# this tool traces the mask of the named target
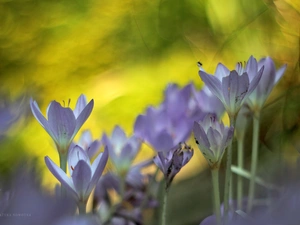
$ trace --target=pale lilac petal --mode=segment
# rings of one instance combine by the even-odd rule
[[[45,158],[45,162],[47,166],[50,171],[61,183],[65,188],[76,196],[77,196],[76,190],[72,182],[71,178],[68,177],[64,171],[60,168],[47,156]]]
[[[166,166],[165,160],[162,154],[162,152],[159,152],[153,159],[153,161],[156,165],[163,173],[164,174],[168,173],[167,172],[168,166]]]
[[[78,143],[82,148],[87,149],[90,143],[92,143],[93,139],[92,141],[92,136],[90,131],[88,130],[84,130],[86,131],[83,131],[78,142]]]
[[[173,140],[173,139],[167,131],[162,131],[161,133],[157,134],[157,136],[153,142],[153,143],[151,142],[156,151],[160,152],[161,151],[167,151],[171,148],[174,147]]]
[[[101,145],[101,142],[97,140],[93,141],[87,149],[86,151],[90,159],[92,159],[98,151]]]
[[[93,109],[94,104],[94,100],[91,100],[81,112],[76,119],[76,126],[74,132],[73,138],[84,123],[90,115]]]
[[[214,129],[212,128],[213,127],[209,128],[207,133],[207,137],[210,143],[210,149],[214,152],[216,157],[220,156],[219,155],[219,153],[217,152],[220,147],[222,148],[224,146],[221,146],[222,142],[222,135],[218,130]],[[219,160],[218,158],[217,160]]]
[[[78,117],[83,110],[86,106],[87,104],[87,100],[85,95],[81,94],[77,101],[75,108],[73,111],[73,112],[75,116],[75,118],[79,118]]]
[[[257,74],[254,78],[250,83],[247,95],[250,95],[254,90],[257,86],[262,76],[262,75],[264,68],[263,66],[257,73]]]
[[[85,150],[84,150],[79,146],[77,145],[71,149],[70,150],[68,154],[68,166],[71,177],[73,172],[75,168],[75,167],[80,160],[84,160],[86,163],[90,165],[90,160],[88,155]]]
[[[199,123],[195,122],[194,123],[193,129],[194,135],[194,137],[196,141],[196,144],[200,144],[200,143],[207,148],[210,148],[210,144],[206,134],[202,127]]]
[[[94,161],[91,168],[92,170],[92,177],[87,189],[87,193],[90,193],[91,191],[94,187],[98,181],[103,172],[104,169],[107,163],[108,159],[108,151],[106,147],[104,151],[104,152],[97,157]]]
[[[146,130],[145,132],[147,125],[147,119],[145,115],[139,115],[136,120],[134,126],[134,132],[136,136],[144,140],[144,139],[146,135]],[[151,129],[150,127],[149,129]]]
[[[126,143],[127,139],[125,132],[118,126],[116,126],[113,131],[111,140],[112,140],[114,148],[114,151],[117,153],[115,154],[120,154],[122,147],[125,143]]]
[[[127,143],[122,149],[120,155],[119,154],[118,158],[120,161],[120,162],[124,161],[128,161],[130,163],[135,157],[139,149],[135,148],[133,148],[133,146],[129,143]]]
[[[222,91],[222,86],[221,81],[217,78],[211,75],[209,75],[202,71],[199,71],[199,74],[201,78],[205,84],[213,94],[217,97],[222,101],[224,101]]]
[[[258,64],[256,60],[253,56],[250,56],[250,57],[247,62],[246,67],[245,69],[249,77],[250,82],[256,75],[258,70]]]
[[[92,173],[90,166],[84,160],[80,160],[75,167],[73,172],[72,174],[72,178],[74,186],[78,195],[81,200],[85,200],[88,198],[89,192],[85,192],[87,191],[87,188],[91,179]]]
[[[44,116],[42,114],[38,105],[36,101],[33,101],[31,98],[30,101],[30,106],[33,114],[37,120],[42,126],[49,134],[52,138],[56,139],[57,138],[49,126],[48,122]]]
[[[221,63],[218,63],[215,73],[215,76],[221,81],[223,77],[225,77],[229,75],[230,74],[230,70]]]
[[[287,67],[286,63],[285,65],[282,66],[282,67],[277,70],[275,78],[275,83],[273,84],[275,84],[280,80],[284,73]]]
[[[71,142],[75,127],[75,118],[73,113],[71,109],[62,107],[60,104],[55,101],[54,100],[49,108],[49,115],[48,120],[49,126],[53,132],[54,133],[56,134],[58,143],[61,145],[67,145]]]

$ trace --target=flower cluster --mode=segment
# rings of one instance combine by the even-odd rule
[[[62,185],[57,187],[55,197],[44,193],[33,179],[37,174],[28,171],[17,178],[13,188],[0,192],[0,214],[7,215],[19,212],[29,217],[22,220],[18,217],[0,216],[0,224],[45,224],[54,225],[77,224],[109,224],[124,225],[145,224],[145,211],[154,208],[161,210],[161,225],[167,225],[167,204],[174,178],[192,159],[194,153],[193,146],[197,146],[203,155],[212,174],[213,204],[213,215],[206,218],[201,224],[270,224],[276,221],[282,224],[299,224],[299,219],[294,210],[299,206],[298,192],[296,188],[282,192],[282,188],[267,183],[256,175],[259,126],[260,113],[272,89],[283,75],[286,65],[277,70],[271,58],[267,57],[257,61],[252,55],[246,63],[237,63],[235,70],[230,70],[222,64],[218,63],[214,76],[206,73],[199,62],[199,74],[204,83],[203,89],[197,90],[192,82],[183,87],[173,84],[167,85],[162,103],[157,106],[148,106],[144,114],[138,115],[133,126],[133,134],[129,135],[117,124],[110,135],[104,133],[94,140],[90,131],[86,129],[75,143],[75,137],[92,112],[94,105],[94,100],[88,101],[84,95],[79,96],[74,111],[69,107],[52,100],[44,117],[36,101],[30,98],[30,107],[33,115],[55,142],[59,158],[59,166],[46,155],[44,159],[47,168]],[[279,198],[280,204],[271,208],[264,205],[264,210],[258,210],[254,200],[256,183],[268,189],[276,190],[279,194],[286,193]],[[243,164],[243,143],[248,124],[245,118],[252,117],[253,121],[252,154],[251,171],[246,170]],[[0,109],[0,135],[7,130],[11,123],[16,119],[11,112]],[[154,157],[141,162],[136,162],[136,157],[144,143],[154,149]],[[225,185],[219,185],[219,171],[222,167],[223,158],[226,158]],[[233,141],[236,137],[238,148],[238,166],[232,164]],[[242,178],[250,179],[249,194],[244,196]],[[237,185],[237,198],[229,195],[233,185]],[[230,125],[224,126],[223,117],[226,111]],[[232,182],[231,175],[232,171],[237,174],[237,183]],[[195,143],[188,143],[193,132]],[[220,194],[220,186],[225,186],[223,195]],[[148,172],[156,168],[154,175]],[[87,207],[89,201],[92,207]],[[160,188],[162,182],[164,188]]]

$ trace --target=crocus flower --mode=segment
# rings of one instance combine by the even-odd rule
[[[240,108],[247,98],[254,90],[257,86],[261,78],[263,70],[263,66],[255,75],[251,81],[247,72],[245,72],[240,75],[237,71],[233,70],[234,71],[229,71],[224,65],[218,64],[216,71],[214,76],[208,74],[202,70],[199,70],[199,74],[201,78],[205,84],[214,95],[220,99],[230,117],[235,117],[238,112]],[[250,71],[255,71],[252,67]],[[250,64],[249,66],[251,67],[254,65]]]
[[[226,148],[229,144],[229,143],[233,136],[234,131],[233,127],[225,127],[222,122],[220,124],[214,114],[208,114],[203,121],[194,123],[194,130],[193,128],[195,140],[200,150],[208,162],[211,169],[214,169],[219,167],[222,158]]]
[[[35,117],[53,139],[55,143],[60,154],[67,154],[68,148],[78,131],[89,116],[93,108],[94,102],[92,99],[87,105],[86,96],[82,95],[78,98],[75,109],[73,111],[68,107],[62,107],[57,101],[52,101],[49,105],[47,109],[47,116],[48,120],[43,116],[36,101],[30,100],[30,104],[32,112]]]
[[[69,149],[71,149],[76,145],[80,146],[80,147],[86,151],[91,161],[94,158],[98,151],[101,145],[101,141],[96,139],[95,141],[92,137],[92,136],[91,132],[88,130],[84,130],[86,131],[83,131],[79,139],[78,143],[76,143],[72,142]]]
[[[248,72],[249,78],[251,82],[255,78],[256,72],[262,68],[264,68],[261,78],[255,90],[250,94],[248,100],[247,98],[247,103],[251,109],[253,111],[257,110],[261,110],[266,100],[270,94],[273,88],[283,75],[286,69],[286,65],[284,65],[276,71],[275,65],[273,61],[270,57],[263,58],[257,63],[256,59],[251,56],[248,61],[244,69],[241,64],[237,64],[236,69],[241,72],[245,71]],[[253,71],[249,71],[251,67]]]
[[[184,143],[180,143],[179,145],[166,152],[158,152],[157,156],[155,156],[153,160],[154,162],[162,172],[163,173],[165,178],[166,184],[165,188],[168,189],[172,181],[175,176],[181,169],[184,166],[188,163],[193,155],[193,149],[189,146]]]
[[[197,119],[193,120],[196,121],[203,120],[206,115],[210,113],[216,114],[218,118],[221,118],[225,110],[225,109],[221,101],[214,95],[211,92],[206,85],[199,91],[197,91],[194,87],[193,90],[193,94],[196,100],[197,104],[200,109],[201,110],[198,110],[200,115],[198,115]]]
[[[94,187],[98,181],[106,165],[108,158],[108,152],[107,148],[103,153],[99,154],[92,164],[91,163],[88,155],[85,150],[78,146],[76,146],[69,151],[68,158],[68,162],[69,170],[71,177],[68,177],[66,173],[61,169],[47,156],[45,157],[45,161],[48,168],[51,172],[61,183],[67,190],[75,196],[78,201],[86,203],[91,192]]]
[[[138,152],[140,148],[141,143],[139,139],[137,137],[133,136],[129,138],[127,138],[125,132],[118,126],[116,126],[113,131],[111,138],[107,138],[109,137],[104,133],[102,139],[103,144],[106,145],[109,152],[110,158],[111,160],[118,172],[127,172],[130,167],[133,160]]]
[[[179,143],[185,141],[189,136],[191,131],[188,118],[183,117],[179,120],[173,121],[166,111],[164,107],[158,107],[160,108],[148,107],[145,115],[139,115],[135,122],[134,129],[135,135],[150,144],[157,152],[168,151]]]

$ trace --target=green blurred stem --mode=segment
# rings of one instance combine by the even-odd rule
[[[67,153],[60,153],[59,156],[60,163],[60,167],[66,174],[67,170]]]
[[[242,135],[242,137],[237,139],[238,149],[238,168],[243,169],[244,165],[244,135]],[[241,209],[242,211],[242,206],[243,188],[243,178],[242,176],[238,176],[237,179],[237,193],[238,209]]]
[[[220,202],[220,198],[219,181],[219,168],[216,168],[211,170],[212,176],[213,194],[214,206],[214,211],[216,216],[217,224],[217,225],[221,225],[221,219]]]
[[[258,151],[259,131],[260,118],[260,114],[259,112],[255,112],[253,118],[253,133],[252,148],[251,167],[251,175],[250,179],[248,197],[247,212],[249,213],[252,209],[253,205],[253,201],[255,192],[255,182],[257,166]]]
[[[162,220],[161,218],[162,223],[160,224],[164,225],[167,225],[166,219],[167,215],[167,207],[168,193],[168,189],[166,188],[164,192],[164,196],[162,204]]]
[[[80,216],[81,215],[85,215],[86,213],[86,202],[80,201],[78,203],[78,208]]]
[[[66,153],[61,153],[61,151],[59,151],[60,169],[61,168],[66,174],[67,172],[67,151],[64,152]],[[66,190],[61,184],[61,195],[62,197],[66,196]]]
[[[232,155],[232,148],[233,138],[232,138],[229,145],[227,149],[227,155],[226,170],[225,179],[224,198],[224,221],[226,225],[228,217],[229,202],[229,198],[231,187],[231,173]],[[235,127],[236,114],[234,115],[229,115],[230,123],[230,127]]]

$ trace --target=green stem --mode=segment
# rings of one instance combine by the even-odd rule
[[[67,172],[67,153],[64,154],[60,153],[59,152],[60,167],[66,174]],[[61,196],[64,197],[66,196],[66,190],[62,185],[61,187]]]
[[[166,221],[167,214],[166,216],[167,212],[167,205],[168,195],[168,191],[169,190],[165,189],[163,201],[162,206],[163,207],[162,210],[162,220],[161,218],[162,223],[160,224],[165,225],[167,224]]]
[[[60,167],[66,174],[67,170],[67,154],[61,154],[63,153],[59,154],[60,166]]]
[[[252,148],[251,167],[251,176],[249,186],[248,199],[247,210],[248,214],[252,209],[253,205],[253,201],[255,192],[255,180],[257,167],[258,149],[259,133],[260,113],[258,112],[256,112],[253,117],[253,133]]]
[[[227,223],[229,206],[229,198],[231,187],[231,173],[232,155],[232,148],[233,138],[232,138],[229,145],[227,149],[227,157],[226,168],[225,179],[224,198],[224,220],[225,224]],[[230,123],[230,127],[234,127],[235,126],[235,122],[236,116],[234,115],[229,115]]]
[[[79,214],[81,215],[85,215],[86,213],[86,202],[78,201],[78,206]]]
[[[213,194],[214,206],[214,211],[216,216],[217,224],[217,225],[221,225],[221,220],[220,203],[220,199],[219,182],[219,168],[215,169],[213,169],[211,170],[212,176]]]
[[[237,140],[238,148],[238,168],[243,169],[244,165],[244,134],[242,137]],[[238,209],[242,209],[242,205],[243,189],[243,178],[242,176],[238,176],[237,179],[237,193]]]

